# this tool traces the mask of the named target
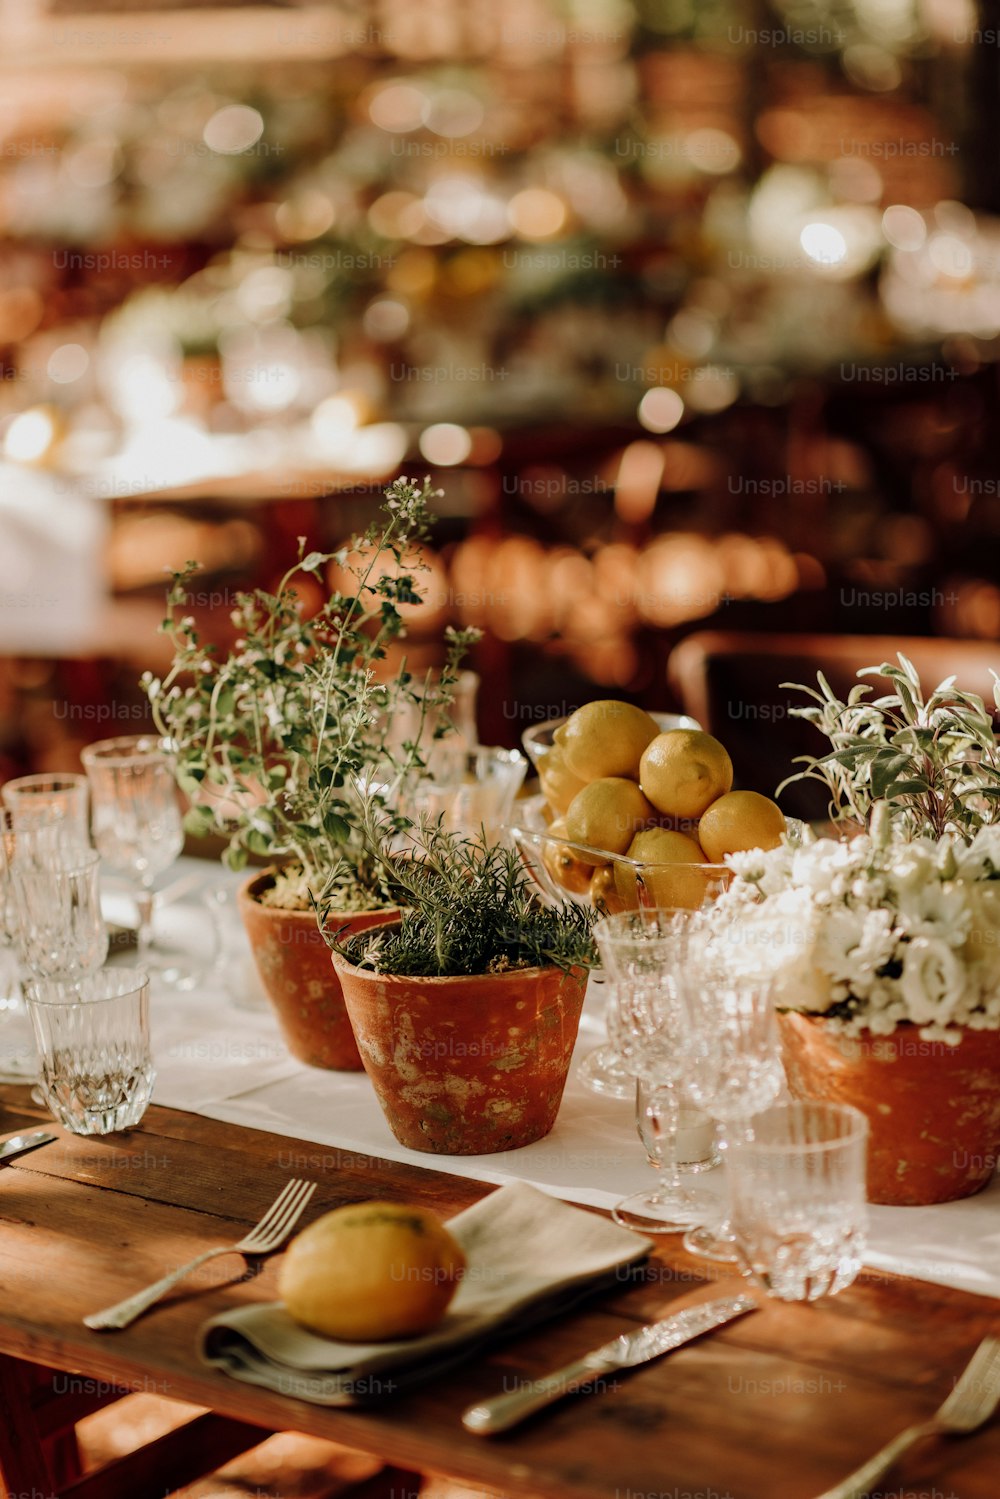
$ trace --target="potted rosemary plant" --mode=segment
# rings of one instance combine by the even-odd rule
[[[401,910],[397,920],[360,931],[336,930],[333,909],[321,899],[324,926],[363,1061],[391,1130],[401,1144],[418,1151],[462,1155],[485,1154],[519,1148],[545,1136],[553,1127],[566,1083],[594,950],[591,932],[597,913],[579,904],[542,905],[515,850],[448,832],[436,823],[409,830],[405,855],[392,854],[392,828],[374,807],[368,817],[368,843]]]
[[[807,760],[798,775],[821,779],[830,792],[830,818],[856,835],[842,840],[795,833],[774,850],[730,856],[738,877],[719,901],[721,916],[736,903],[752,901],[787,919],[802,934],[792,961],[780,967],[776,988],[789,1086],[796,1095],[854,1104],[870,1118],[869,1198],[878,1203],[921,1204],[967,1196],[985,1186],[1000,1157],[1000,755],[990,713],[981,699],[945,680],[925,698],[913,664],[903,657],[859,674],[887,678],[891,690],[872,700],[870,687],[860,682],[842,703],[821,676],[811,704],[797,711],[831,741],[828,754]]]
[[[158,729],[174,746],[179,784],[191,801],[185,825],[192,834],[222,833],[228,840],[223,858],[230,868],[243,869],[252,853],[272,862],[241,889],[239,904],[259,972],[293,1055],[314,1066],[360,1071],[361,1062],[313,905],[321,890],[330,914],[354,931],[383,920],[395,903],[381,866],[359,836],[359,810],[367,797],[392,804],[394,782],[423,763],[421,726],[433,712],[438,735],[448,728],[437,710],[447,703],[471,632],[449,632],[447,666],[433,683],[413,680],[404,668],[386,682],[375,675],[390,646],[405,633],[400,606],[421,603],[415,576],[428,524],[429,485],[400,478],[387,488],[380,518],[337,553],[304,552],[272,593],[261,589],[237,594],[232,618],[239,635],[227,655],[201,644],[192,617],[184,612],[196,565],[174,575],[163,627],[175,647],[171,670],[161,679],[148,673],[142,679]],[[323,580],[330,565],[351,579],[351,592],[334,590],[311,618],[305,615],[295,587],[303,578]],[[416,708],[418,732],[401,746],[390,739],[390,724],[402,705]]]

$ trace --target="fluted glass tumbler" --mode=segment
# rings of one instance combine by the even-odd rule
[[[775,1298],[788,1301],[810,1300],[842,1290],[853,1282],[861,1267],[867,1233],[866,1172],[868,1120],[851,1106],[804,1101],[772,1107],[754,1116],[746,1133],[730,1142],[728,1161],[732,1231],[743,1270]]]
[[[89,807],[88,782],[83,774],[67,773],[62,775],[36,774],[15,778],[5,783],[0,794],[12,815],[15,829],[19,833],[38,833],[44,830],[55,831],[61,844],[89,845]]]
[[[18,850],[10,867],[10,880],[16,919],[15,944],[26,976],[70,981],[101,966],[108,952],[108,935],[101,913],[99,882],[99,856],[96,851],[69,846],[52,848],[39,857],[21,847],[22,840],[18,838]]]
[[[134,969],[115,968],[88,974],[76,983],[34,979],[25,986],[25,996],[39,1054],[42,1095],[54,1118],[71,1132],[83,1135],[102,1135],[131,1128],[140,1121],[148,1105],[155,1076],[150,1047],[147,973]]]

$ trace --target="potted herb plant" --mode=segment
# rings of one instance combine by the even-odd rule
[[[859,673],[887,678],[893,690],[871,701],[869,686],[859,683],[841,703],[821,676],[813,704],[796,711],[827,735],[832,749],[797,774],[823,780],[830,793],[830,817],[856,835],[842,840],[798,833],[772,851],[730,856],[738,877],[719,902],[720,917],[734,902],[759,901],[801,928],[802,941],[792,961],[780,969],[776,988],[789,1086],[797,1096],[852,1103],[870,1119],[869,1196],[876,1203],[917,1204],[951,1200],[983,1188],[1000,1158],[1000,752],[985,703],[946,680],[925,699],[914,666],[900,655],[898,665],[886,664]]]
[[[192,617],[184,612],[196,566],[174,574],[163,628],[175,646],[171,670],[161,679],[148,673],[142,678],[158,729],[174,746],[179,784],[191,800],[185,827],[194,834],[221,833],[229,840],[223,858],[231,869],[244,868],[251,853],[272,861],[242,888],[238,902],[261,978],[292,1054],[313,1066],[360,1071],[361,1062],[312,904],[322,889],[330,916],[353,931],[382,921],[395,905],[383,871],[359,837],[358,814],[365,798],[391,803],[395,782],[422,764],[421,725],[435,712],[435,735],[447,730],[436,710],[449,702],[458,664],[474,632],[448,632],[447,665],[434,682],[415,681],[403,667],[387,682],[376,676],[390,646],[405,633],[400,607],[421,602],[415,576],[428,526],[431,489],[402,477],[388,487],[378,521],[336,553],[304,552],[272,593],[260,589],[236,594],[232,618],[239,636],[225,655],[201,643]],[[323,580],[331,563],[351,591],[334,590],[313,615],[306,616],[295,585],[304,579]],[[389,735],[393,716],[402,705],[416,705],[418,730],[401,745]]]
[[[515,1149],[543,1137],[553,1128],[567,1079],[594,950],[591,933],[597,912],[578,904],[542,905],[515,850],[448,832],[436,824],[410,830],[405,854],[392,854],[392,830],[378,814],[369,818],[369,839],[386,884],[395,891],[400,913],[396,920],[360,932],[336,931],[332,908],[322,903],[328,942],[365,1067],[392,1132],[405,1147],[426,1152],[471,1156]]]

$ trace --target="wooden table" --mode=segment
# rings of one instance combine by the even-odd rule
[[[82,1325],[83,1314],[120,1298],[207,1247],[233,1241],[256,1220],[291,1174],[319,1181],[311,1213],[371,1197],[420,1202],[447,1217],[492,1189],[474,1182],[153,1107],[139,1130],[99,1140],[69,1136],[0,1168],[0,1352],[7,1393],[7,1462],[17,1437],[16,1397],[26,1362],[73,1374],[81,1392],[105,1381],[199,1404],[252,1427],[298,1430],[369,1452],[410,1471],[439,1473],[505,1494],[612,1499],[813,1499],[889,1436],[935,1409],[985,1332],[1000,1329],[1000,1302],[902,1278],[865,1273],[846,1293],[812,1306],[775,1304],[622,1380],[615,1390],[564,1402],[505,1438],[485,1440],[464,1433],[458,1413],[469,1402],[533,1378],[671,1307],[730,1292],[739,1280],[687,1256],[674,1238],[665,1238],[639,1280],[529,1333],[512,1338],[414,1393],[388,1398],[375,1410],[329,1410],[260,1390],[201,1366],[194,1353],[199,1326],[210,1316],[241,1302],[275,1299],[277,1259],[248,1281],[238,1260],[224,1259],[124,1333],[93,1333]],[[931,1499],[996,1499],[1000,1491],[1000,1420],[966,1440],[929,1442],[903,1459],[884,1493]],[[0,1087],[0,1136],[46,1119],[22,1087]]]

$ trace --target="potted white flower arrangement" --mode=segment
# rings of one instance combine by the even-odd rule
[[[390,806],[400,780],[421,766],[428,741],[448,730],[446,712],[462,655],[476,632],[448,632],[446,668],[432,680],[415,680],[403,667],[386,681],[377,675],[390,647],[405,633],[401,606],[419,604],[420,545],[428,532],[430,488],[401,477],[388,487],[379,520],[337,553],[304,552],[272,593],[259,589],[237,594],[231,618],[239,634],[227,654],[201,644],[192,616],[184,612],[195,566],[174,575],[163,627],[174,645],[174,664],[162,679],[149,673],[142,678],[158,729],[173,745],[178,782],[191,801],[185,825],[194,836],[220,832],[228,841],[223,858],[230,868],[243,869],[252,853],[270,860],[240,891],[240,908],[261,978],[293,1055],[315,1066],[360,1071],[361,1061],[315,912],[314,900],[321,890],[331,919],[356,931],[386,919],[396,906],[382,869],[359,835],[360,809],[373,794]],[[315,613],[306,614],[295,583],[325,581],[330,565],[350,589],[334,588]],[[415,713],[416,733],[400,745],[391,729],[403,706]]]
[[[718,905],[719,920],[736,905],[756,904],[787,920],[796,935],[780,965],[774,993],[782,1024],[788,1085],[796,1095],[853,1103],[870,1119],[869,1196],[875,1202],[926,1203],[969,1195],[987,1184],[1000,1153],[1000,748],[983,700],[958,690],[950,678],[924,699],[914,667],[901,655],[898,665],[885,664],[858,674],[886,676],[895,690],[871,701],[867,685],[853,687],[847,704],[839,701],[821,677],[814,705],[797,711],[827,734],[833,748],[798,774],[824,780],[831,793],[830,819],[855,835],[839,839],[794,830],[777,849],[730,856],[737,877]]]

